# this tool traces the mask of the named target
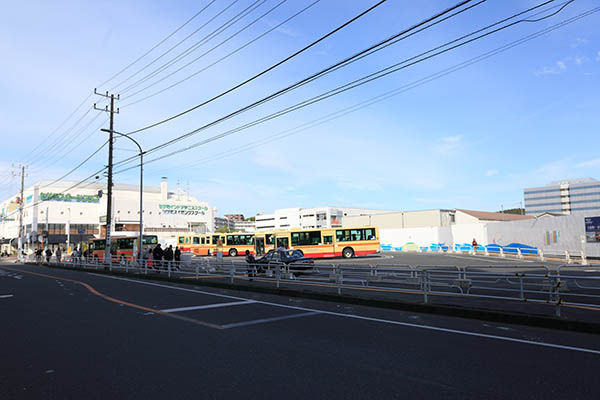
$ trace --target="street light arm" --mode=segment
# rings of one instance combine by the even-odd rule
[[[122,137],[128,138],[130,140],[134,143],[135,143],[139,150],[140,154],[144,154],[140,144],[134,139],[130,137],[130,136],[113,130],[112,132]],[[110,130],[108,129],[101,129],[101,131],[105,132],[110,133]]]

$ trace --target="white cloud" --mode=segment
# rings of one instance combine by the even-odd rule
[[[596,159],[594,159],[578,163],[577,165],[576,163],[576,167],[580,168],[599,167],[600,167],[600,158]]]
[[[574,61],[576,65],[582,65],[587,59],[587,57],[583,56],[578,56],[574,58]]]
[[[442,137],[438,143],[432,147],[433,151],[437,153],[446,155],[451,153],[458,149],[461,143],[463,135],[455,135],[451,136]]]
[[[574,41],[570,46],[572,48],[578,48],[578,47],[586,45],[588,42],[589,44],[589,40],[585,38],[579,38],[579,37],[575,39],[575,43]]]
[[[559,72],[556,68],[550,67],[543,67],[543,68],[534,72],[534,75],[538,76],[545,75],[549,75],[558,74]]]
[[[598,50],[597,55],[595,59],[596,62],[600,62],[600,50],[599,52]]]
[[[566,70],[567,68],[566,63],[563,61],[557,61],[556,64],[560,70]]]
[[[487,170],[485,175],[489,177],[494,176],[498,174],[498,170],[493,169],[491,170]]]

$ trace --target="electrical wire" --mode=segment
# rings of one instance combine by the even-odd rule
[[[314,46],[362,17],[381,5],[388,0],[380,0],[379,2],[359,14],[313,42],[276,63],[268,68],[239,84],[214,97],[178,114],[146,126],[127,133],[128,135],[140,132],[165,123],[174,119],[182,116],[225,95],[250,82],[265,74]],[[473,0],[466,0],[461,3],[466,3]]]
[[[223,133],[176,151],[161,156],[147,162],[157,161],[196,147],[221,138],[228,135],[263,123],[308,106],[328,98],[355,88],[398,71],[417,64],[493,34],[505,29],[509,28],[519,23],[528,21],[521,19],[467,40],[461,42],[452,46],[416,60],[412,57],[408,59],[354,81],[338,87],[334,89],[296,104],[292,106],[258,119]],[[179,137],[180,138],[188,137],[212,126],[215,123],[210,123]],[[461,37],[465,38],[499,24],[497,22],[475,31]],[[158,150],[166,146],[163,144],[146,151],[147,154]],[[461,38],[447,42],[443,45],[435,47],[434,49],[442,48],[461,39]],[[529,9],[530,11],[548,3],[547,2]],[[115,164],[127,162],[135,158],[129,158]],[[430,53],[433,50],[430,50],[415,57]],[[505,21],[515,17],[513,16],[500,21]],[[551,14],[543,18],[544,19],[556,14]],[[407,60],[415,60],[407,64]],[[176,139],[165,143],[173,143]],[[522,15],[522,12],[514,15]]]
[[[191,65],[198,61],[240,34],[274,11],[286,2],[288,0],[281,0],[281,1],[234,33],[213,47],[174,71],[173,71],[148,85],[125,97],[126,100],[152,87],[176,74]],[[171,85],[169,89],[175,86],[177,85]],[[316,4],[316,1],[311,4]]]
[[[361,102],[300,125],[232,149],[227,150],[206,158],[202,160],[161,170],[168,171],[173,169],[190,168],[235,155],[273,142],[324,124],[401,94],[436,80],[502,53],[520,45],[556,30],[599,11],[600,7],[598,7],[531,34],[470,59],[395,89],[386,92]],[[140,166],[137,165],[114,173],[118,174]]]
[[[214,66],[259,40],[263,37],[279,28],[291,20],[303,13],[322,0],[316,0],[311,3],[283,21],[276,25],[239,47],[205,67],[170,85],[145,97],[124,105],[120,108],[125,108],[149,99],[166,91],[177,86]],[[126,98],[132,97],[154,85],[154,83],[141,90],[130,95]],[[204,55],[213,50],[218,46],[215,46],[207,52]]]
[[[145,82],[184,58],[232,26],[259,7],[263,5],[268,0],[255,0],[255,1],[232,17],[227,21],[201,39],[181,53],[142,78],[126,87],[119,90],[120,94],[124,94]]]
[[[140,56],[136,59],[96,87],[102,87],[111,81],[134,65],[154,50],[164,43],[173,36],[197,17],[217,0],[211,0],[207,5],[202,8],[170,34]]]

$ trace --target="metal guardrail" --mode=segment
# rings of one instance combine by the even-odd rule
[[[503,258],[534,259],[541,261],[554,261],[563,262],[567,264],[573,264],[590,265],[591,263],[584,251],[575,251],[533,248],[525,247],[511,247],[491,245],[479,245],[475,248],[470,245],[456,245],[452,246],[422,246],[417,248],[415,252],[428,253],[451,253],[490,256],[495,256]],[[600,261],[596,263],[600,265]]]
[[[494,299],[500,301],[514,301],[553,305],[557,316],[561,316],[561,307],[568,306],[600,311],[600,277],[575,275],[561,271],[562,266],[553,272],[544,266],[528,266],[524,273],[522,265],[515,265],[515,272],[497,272],[488,266],[420,266],[398,265],[314,264],[309,267],[278,264],[253,264],[232,260],[217,260],[209,257],[178,262],[172,261],[126,261],[115,259],[105,264],[93,259],[80,257],[57,260],[52,256],[50,264],[88,269],[116,271],[138,275],[163,274],[169,277],[195,280],[209,278],[225,279],[232,284],[252,280],[273,285],[278,288],[283,284],[314,286],[333,289],[340,295],[346,291],[364,290],[386,292],[391,296],[408,295],[422,296],[423,303],[429,303],[432,296],[453,296],[467,298]],[[29,257],[28,262],[36,262],[35,258]]]

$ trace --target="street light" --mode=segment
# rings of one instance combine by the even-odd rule
[[[139,143],[128,135],[118,132],[113,130],[112,133],[116,134],[122,137],[128,138],[130,140],[135,143],[139,150],[140,162],[140,195],[139,218],[139,239],[138,258],[138,262],[142,265],[143,260],[142,256],[143,240],[143,155],[144,153]],[[111,131],[107,129],[100,129],[104,132],[110,133]]]

